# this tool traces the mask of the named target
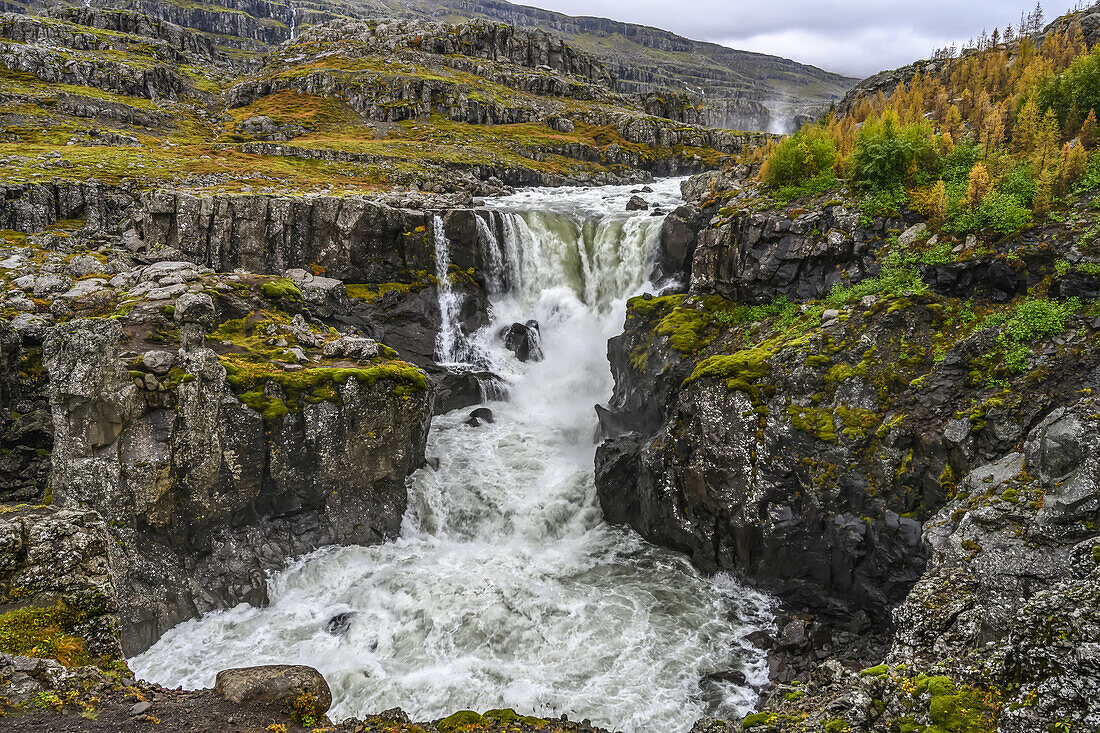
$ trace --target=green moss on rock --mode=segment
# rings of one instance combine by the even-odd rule
[[[738,390],[751,394],[755,393],[757,382],[771,374],[771,368],[765,361],[769,353],[754,349],[742,351],[731,355],[718,355],[709,357],[699,362],[691,374],[684,382],[685,386],[701,379],[714,378],[727,380],[727,387],[731,390]]]
[[[0,651],[14,655],[54,659],[66,666],[80,666],[89,664],[91,660],[83,640],[74,634],[74,627],[84,620],[84,613],[62,602],[54,606],[46,608],[36,607],[19,608],[0,615]]]
[[[747,730],[749,729],[767,726],[771,725],[777,717],[773,714],[762,712],[746,715],[742,722],[742,728]]]
[[[455,713],[439,721],[436,727],[442,733],[454,733],[458,731],[468,730],[483,723],[483,716],[472,710],[463,710]]]
[[[265,298],[274,300],[284,298],[292,302],[301,302],[302,296],[302,292],[298,286],[292,281],[286,278],[279,278],[262,283],[261,291]]]

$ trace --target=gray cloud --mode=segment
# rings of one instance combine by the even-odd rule
[[[696,39],[716,42],[736,48],[773,54],[853,76],[863,76],[927,57],[935,47],[964,42],[983,31],[1018,22],[1022,10],[1030,11],[1035,5],[1024,0],[983,0],[969,2],[956,0],[923,0],[916,2],[861,0],[725,0],[519,0],[527,4],[575,15],[594,15],[659,27]],[[1048,21],[1072,8],[1074,0],[1061,0],[1057,4],[1043,5]]]

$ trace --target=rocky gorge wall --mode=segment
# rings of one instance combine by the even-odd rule
[[[1094,303],[1096,250],[1081,234],[1090,219],[1087,196],[1061,222],[1029,230],[996,244],[932,233],[914,211],[876,219],[827,196],[781,207],[734,171],[696,177],[683,186],[688,203],[669,217],[658,263],[661,275],[684,283],[683,294],[631,300],[624,334],[610,340],[608,352],[616,384],[609,408],[599,410],[605,440],[596,453],[597,490],[607,519],[632,526],[649,540],[686,552],[702,569],[735,571],[774,591],[783,602],[778,634],[758,641],[771,650],[771,678],[779,685],[752,723],[771,729],[885,730],[901,721],[946,725],[936,694],[965,702],[974,727],[999,719],[1003,731],[1030,731],[1051,720],[1091,722],[1100,712],[1081,692],[1095,680],[1091,651],[1076,655],[1071,640],[1090,636],[1096,611],[1095,552],[1100,495],[1093,465],[1094,391],[1100,384],[1100,316]],[[1067,309],[1050,336],[1029,336],[1019,364],[1007,367],[1003,357],[1016,341],[1000,327],[1037,307]],[[942,690],[917,687],[919,676],[946,675]],[[947,255],[923,256],[942,236],[948,240]],[[894,291],[865,285],[905,277]]]
[[[112,565],[119,578],[124,649],[129,655],[144,649],[169,628],[200,613],[246,601],[260,604],[266,597],[263,572],[319,546],[337,543],[374,543],[396,534],[405,508],[405,476],[422,463],[431,405],[425,389],[403,397],[391,389],[365,387],[356,377],[334,386],[337,399],[302,404],[298,416],[267,419],[234,396],[215,353],[195,343],[183,343],[177,355],[180,384],[142,378],[140,388],[124,367],[117,348],[123,331],[116,322],[78,320],[56,328],[46,340],[44,355],[55,432],[51,487],[58,505],[92,507],[115,526]]]
[[[75,236],[41,233],[8,253],[4,268],[20,272],[3,305],[18,315],[0,334],[0,393],[5,403],[3,483],[4,500],[51,504],[43,513],[80,511],[80,527],[96,527],[98,567],[115,581],[111,601],[95,601],[85,593],[29,599],[31,603],[64,601],[81,616],[103,616],[120,627],[123,653],[137,654],[175,624],[210,610],[266,598],[265,573],[308,551],[329,544],[377,543],[396,534],[406,507],[405,477],[422,464],[434,393],[424,373],[350,324],[341,333],[318,319],[339,315],[359,323],[341,282],[300,272],[298,282],[280,277],[217,276],[210,269],[184,262],[139,263],[145,248],[105,247],[91,255],[81,247],[102,242],[107,230],[88,230]],[[71,203],[60,215],[87,214],[99,199],[77,190],[49,200]],[[32,226],[56,212],[53,207],[28,205],[24,197],[19,220]],[[22,552],[28,530],[13,526],[13,553]],[[10,573],[29,565],[15,557]]]

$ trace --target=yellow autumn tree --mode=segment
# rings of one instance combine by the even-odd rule
[[[1048,108],[1038,129],[1035,139],[1035,147],[1033,157],[1035,169],[1041,173],[1054,163],[1057,159],[1061,135],[1061,128],[1056,114],[1053,109]]]
[[[1095,145],[1097,132],[1097,123],[1095,111],[1091,108],[1082,126],[1080,133],[1080,139],[1082,144],[1086,149],[1090,149]]]
[[[942,225],[947,216],[948,208],[946,186],[942,178],[933,185],[927,201],[926,214],[934,227],[938,227]]]
[[[969,175],[969,182],[967,194],[967,203],[971,210],[975,210],[992,187],[992,183],[987,170],[983,163],[977,163],[972,169]]]
[[[1014,152],[1021,155],[1030,155],[1034,148],[1040,120],[1040,112],[1036,101],[1033,97],[1028,99],[1018,115],[1012,133],[1012,147]]]

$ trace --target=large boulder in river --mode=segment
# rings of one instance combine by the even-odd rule
[[[322,674],[312,667],[301,665],[267,665],[223,670],[216,675],[215,694],[233,703],[266,703],[282,707],[293,707],[297,709],[302,705],[301,698],[306,695],[311,696],[314,715],[322,715],[331,707],[332,698],[330,689]]]
[[[521,362],[534,361],[541,361],[543,357],[539,324],[533,320],[529,320],[525,323],[514,323],[509,327],[502,330],[501,334],[505,347],[516,355]]]

